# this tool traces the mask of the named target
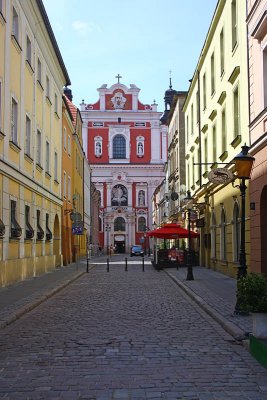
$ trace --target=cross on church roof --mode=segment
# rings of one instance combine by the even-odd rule
[[[119,79],[118,80],[118,85],[120,82],[120,78],[122,78],[122,77],[119,73],[115,78]]]

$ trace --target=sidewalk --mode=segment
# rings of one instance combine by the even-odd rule
[[[14,284],[0,289],[0,329],[13,322],[31,310],[81,276],[86,273],[87,264],[85,259],[81,259],[78,264],[72,263],[67,266],[55,269],[54,271],[37,276]],[[89,265],[89,269],[94,268],[93,259],[91,259]]]
[[[163,270],[176,282],[176,284],[180,287],[225,329],[229,333],[238,340],[248,339],[248,335],[252,330],[252,317],[250,316],[235,315],[234,312],[236,300],[236,280],[216,271],[202,267],[193,267],[194,281],[186,281],[187,268],[180,268],[177,270],[173,268]]]
[[[251,316],[244,316],[234,315],[234,311],[236,299],[236,280],[220,273],[203,267],[193,267],[194,281],[186,281],[187,268],[179,268],[179,270],[172,268],[164,269],[164,273],[170,276],[172,280],[206,311],[210,315],[229,333],[238,340],[242,340],[247,338],[248,334],[252,329],[252,321]],[[74,263],[37,277],[26,280],[4,288],[0,288],[0,329],[14,321],[27,312],[34,308],[82,275],[86,273],[86,259],[80,260],[78,266]],[[97,262],[106,262],[106,255],[98,256],[90,258],[89,269],[93,268]],[[111,257],[111,263],[116,262],[117,257]],[[146,262],[150,260],[149,256],[144,258]]]

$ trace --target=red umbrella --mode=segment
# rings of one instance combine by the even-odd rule
[[[152,231],[149,231],[148,234],[151,238],[152,237],[167,239],[171,239],[188,238],[189,232],[189,230],[185,229],[186,228],[181,227],[181,225],[174,223],[170,223],[168,224],[164,224],[163,226]],[[199,233],[190,230],[190,233],[191,238],[195,238],[199,236]]]

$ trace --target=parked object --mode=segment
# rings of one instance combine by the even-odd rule
[[[133,246],[132,246],[130,254],[131,258],[133,256],[142,256],[143,258],[144,254],[144,250],[143,250],[141,245],[135,245]]]

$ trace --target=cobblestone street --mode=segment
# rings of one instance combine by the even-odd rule
[[[267,371],[257,363],[243,346],[227,333],[209,316],[202,310],[163,272],[157,272],[148,264],[143,273],[141,264],[129,263],[127,273],[122,265],[111,264],[109,274],[104,265],[99,265],[48,300],[0,332],[0,397],[4,399],[89,399],[93,400],[122,399],[140,400],[144,399],[237,400],[267,400]]]

